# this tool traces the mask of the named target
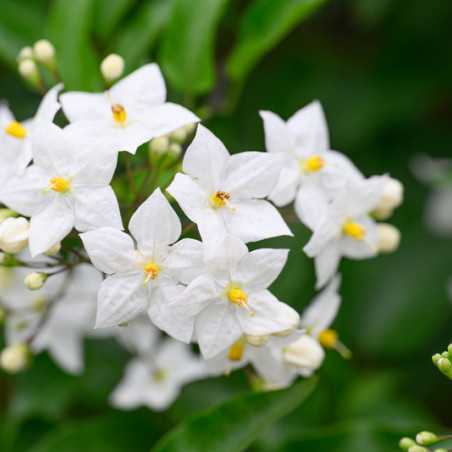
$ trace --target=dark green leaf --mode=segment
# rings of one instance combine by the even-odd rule
[[[134,69],[145,60],[147,54],[152,48],[156,40],[169,18],[172,2],[172,0],[156,0],[144,4],[137,11],[125,28],[118,31],[117,39],[114,40],[111,50],[120,54],[125,59],[126,67],[126,72]]]
[[[311,393],[315,387],[316,383],[314,379],[299,382],[289,389],[266,393],[250,394],[236,398],[202,414],[195,416],[168,433],[154,448],[152,452],[238,452],[244,450],[269,426],[298,407]]]
[[[187,94],[198,94],[207,92],[214,85],[215,79],[214,40],[216,28],[229,0],[174,0],[169,26],[164,36],[161,53],[161,61],[162,67],[171,84],[178,90]]]
[[[247,10],[241,22],[237,45],[230,56],[227,66],[228,75],[234,80],[239,81],[244,79],[258,61],[262,57],[283,39],[295,26],[315,12],[326,0],[255,0]]]
[[[50,13],[49,22],[50,36],[56,47],[57,51],[58,67],[66,89],[88,90],[90,91],[102,89],[102,82],[99,69],[99,62],[91,46],[90,37],[93,21],[93,3],[89,0],[73,0],[69,2],[64,0],[55,0]]]
[[[123,17],[137,0],[95,0],[95,6],[94,29],[98,37],[104,42],[111,36],[115,28]]]

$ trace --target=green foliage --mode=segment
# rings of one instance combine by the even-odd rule
[[[242,396],[227,402],[213,409],[189,419],[165,436],[151,451],[155,452],[214,452],[241,451],[246,449],[256,438],[262,432],[277,420],[298,407],[311,393],[315,388],[316,380],[312,379],[305,381],[301,381],[289,389],[267,393],[260,393]]]

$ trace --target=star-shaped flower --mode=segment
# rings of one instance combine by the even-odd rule
[[[116,159],[104,152],[98,152],[95,142],[87,145],[86,141],[67,130],[52,124],[41,124],[39,129],[35,130],[33,140],[34,164],[25,170],[24,175],[13,178],[0,189],[0,200],[13,210],[31,218],[29,234],[29,244],[31,255],[35,256],[46,251],[59,242],[75,227],[80,232],[104,226],[123,228],[118,203],[115,194],[109,185],[115,169]]]
[[[287,259],[288,250],[264,249],[248,252],[247,247],[238,239],[228,235],[219,245],[206,264],[206,272],[192,281],[180,295],[175,294],[165,308],[169,315],[161,317],[158,326],[177,339],[187,342],[196,339],[205,358],[210,358],[228,348],[244,334],[258,336],[295,329],[298,325],[299,317],[295,310],[286,304],[281,302],[267,290],[280,273]]]
[[[272,237],[292,234],[277,210],[271,203],[264,199],[273,188],[276,181],[275,159],[267,153],[255,152],[244,152],[231,156],[221,142],[207,129],[199,124],[195,138],[187,150],[183,162],[183,171],[187,174],[177,174],[168,191],[177,201],[187,216],[197,224],[201,236],[208,244],[216,242],[229,233],[246,242],[250,242]]]
[[[101,228],[82,234],[81,238],[92,262],[96,268],[108,275],[99,288],[96,327],[105,327],[114,326],[128,321],[144,312],[151,306],[158,313],[161,305],[166,302],[165,292],[170,291],[180,282],[190,282],[197,274],[198,262],[202,262],[202,244],[194,239],[185,239],[175,244],[181,233],[181,226],[179,218],[158,188],[138,209],[130,219],[129,230],[132,236],[113,228]],[[151,319],[154,311],[150,311]]]
[[[13,175],[22,173],[31,161],[33,157],[33,149],[32,139],[35,131],[43,123],[52,123],[54,118],[60,107],[57,98],[59,93],[64,86],[60,84],[49,90],[43,98],[34,117],[23,122],[17,121],[9,109],[6,105],[0,105],[0,183]]]
[[[135,154],[137,147],[153,138],[169,133],[187,124],[198,122],[199,118],[188,110],[177,104],[166,102],[166,92],[165,83],[159,68],[156,64],[149,64],[142,67],[117,83],[104,93],[67,92],[60,97],[63,110],[70,122],[71,126],[89,136],[97,137],[114,152],[125,151]]]

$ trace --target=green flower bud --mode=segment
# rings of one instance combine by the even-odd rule
[[[448,351],[449,359],[451,359],[452,361],[452,343],[451,344],[450,343],[448,347]]]
[[[442,357],[441,354],[437,353],[436,354],[432,356],[432,361],[435,366],[437,366],[438,362]]]
[[[452,365],[451,361],[448,360],[450,359],[442,358],[438,361],[438,366],[439,370],[447,376],[452,379]]]
[[[416,446],[416,444],[414,440],[410,438],[406,437],[405,437],[401,439],[399,443],[399,447],[403,450],[408,451],[410,447],[415,446]]]
[[[416,442],[420,445],[424,446],[428,446],[436,443],[439,439],[436,434],[426,431],[425,431],[418,433],[416,436]]]
[[[429,452],[429,450],[428,449],[418,445],[417,445],[410,447],[408,450],[408,452]]]
[[[44,284],[48,277],[48,275],[44,273],[32,272],[25,277],[24,282],[25,286],[30,290],[37,290],[43,287]]]
[[[184,143],[187,138],[187,133],[184,126],[180,128],[175,130],[176,131],[171,132],[169,136],[171,141],[180,144]]]
[[[445,448],[437,448],[439,449],[434,449],[434,452],[447,452],[449,451]]]

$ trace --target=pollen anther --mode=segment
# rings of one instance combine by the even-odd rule
[[[27,131],[25,127],[20,123],[16,121],[12,121],[4,129],[6,133],[15,138],[20,139],[24,139],[27,135]]]
[[[160,266],[153,261],[149,261],[144,267],[144,272],[146,276],[145,281],[146,282],[156,279],[159,275],[161,269]]]
[[[349,220],[344,223],[343,228],[342,227],[343,234],[347,235],[356,240],[363,240],[366,234],[366,230],[364,226],[351,220]]]
[[[230,199],[230,194],[226,192],[222,191],[218,191],[216,192],[210,196],[210,202],[213,208],[220,208],[225,207],[228,203]]]
[[[302,167],[305,172],[307,172],[311,173],[320,171],[324,166],[325,165],[325,161],[324,160],[321,156],[317,155],[313,155],[308,158],[302,162]]]
[[[65,193],[70,190],[71,186],[71,182],[69,179],[61,177],[54,177],[50,179],[50,189],[56,192],[61,193]]]
[[[229,348],[228,353],[228,359],[231,361],[241,361],[243,357],[245,350],[245,345],[246,347],[245,341],[241,338],[238,340]]]
[[[319,336],[319,341],[321,345],[325,348],[330,349],[334,349],[336,346],[338,342],[338,335],[336,331],[331,329],[327,329],[323,331],[322,331]]]
[[[121,105],[119,104],[112,104],[111,109],[113,116],[114,121],[118,124],[123,125],[124,125],[127,119],[127,112],[125,108]]]

